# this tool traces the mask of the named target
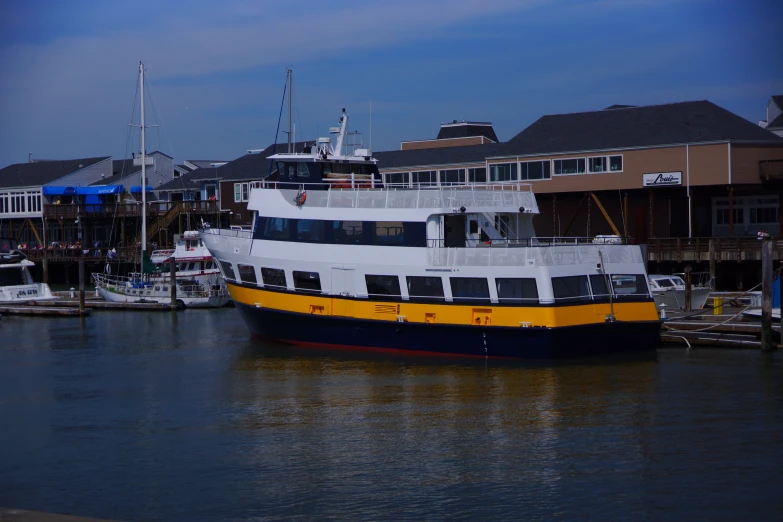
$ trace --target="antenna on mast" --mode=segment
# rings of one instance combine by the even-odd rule
[[[370,100],[369,124],[369,151],[371,154],[372,150],[372,100]]]

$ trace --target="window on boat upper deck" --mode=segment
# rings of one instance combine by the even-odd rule
[[[320,277],[318,272],[293,271],[294,286],[297,290],[316,291],[320,292],[321,290]]]
[[[237,280],[232,266],[230,262],[224,261],[219,261],[222,271],[221,269],[224,279]]]
[[[441,277],[431,277],[409,276],[406,278],[409,297],[413,299],[417,298],[438,299],[442,300],[444,297],[442,281]]]
[[[261,269],[262,281],[265,286],[279,288],[287,288],[286,278],[284,270],[280,269],[268,268],[262,267]]]
[[[379,221],[375,223],[373,244],[382,245],[400,245],[404,243],[405,239],[403,222],[397,221]]]
[[[539,299],[536,280],[535,278],[497,278],[495,279],[499,303],[537,303]]]
[[[359,221],[333,221],[333,239],[336,244],[358,244],[362,243],[363,229],[363,222]]]
[[[611,276],[612,285],[615,293],[618,297],[634,295],[649,295],[647,280],[645,276],[637,274],[627,275],[620,275],[616,274]]]
[[[298,219],[296,225],[297,241],[306,242],[323,242],[325,239],[325,220],[312,220]]]
[[[257,283],[257,279],[255,270],[253,266],[249,265],[241,264],[237,264],[238,269],[241,282]]]
[[[289,240],[289,220],[284,218],[269,217],[264,219],[264,225],[261,239],[266,239]]]
[[[372,275],[368,274],[364,276],[367,287],[367,293],[370,298],[375,297],[382,296],[387,299],[392,298],[400,298],[401,296],[399,280],[399,276],[385,275]]]
[[[580,276],[552,277],[553,295],[556,301],[571,301],[590,300],[591,298],[588,283],[588,278],[585,274]]]
[[[472,300],[489,301],[490,298],[488,282],[486,278],[456,277],[451,277],[450,281],[452,293],[454,300]]]

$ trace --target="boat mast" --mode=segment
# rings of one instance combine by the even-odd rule
[[[141,249],[142,255],[146,250],[147,239],[146,236],[147,232],[146,227],[146,169],[145,146],[145,118],[144,95],[144,67],[142,62],[140,62],[139,69],[140,73],[141,93],[141,102],[140,106],[141,110],[140,118],[141,132],[141,161],[142,173],[141,180],[142,202],[142,238]]]
[[[288,103],[288,146],[287,151],[289,154],[293,152],[292,135],[292,71],[289,67],[287,70],[288,84],[289,84]]]

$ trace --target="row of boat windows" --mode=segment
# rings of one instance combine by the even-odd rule
[[[596,299],[609,299],[610,293],[617,297],[650,295],[644,275],[606,275],[598,274],[560,277],[552,277],[553,298],[557,301],[580,301]],[[444,278],[449,286],[453,299],[489,302],[491,298],[489,289],[490,281],[486,278],[466,277],[404,276],[408,298],[445,301]],[[539,302],[539,295],[536,278],[494,278],[498,301],[508,303]],[[391,300],[404,299],[400,284],[401,276],[368,274],[364,276],[367,297]],[[293,289],[309,292],[322,292],[319,272],[292,271]],[[255,269],[252,265],[237,264],[238,279],[230,262],[220,261],[225,278],[246,283],[259,284]],[[261,267],[261,278],[265,287],[284,289],[288,288],[285,271],[281,269]]]
[[[254,239],[311,243],[343,244],[393,246],[426,247],[426,224],[422,222],[384,221],[355,221],[296,219],[258,216],[255,224]]]

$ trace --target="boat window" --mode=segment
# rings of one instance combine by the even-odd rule
[[[581,276],[552,277],[553,295],[555,300],[566,301],[590,300],[590,293],[588,285],[588,278],[585,274]]]
[[[681,278],[678,276],[673,276],[672,275],[671,280],[673,282],[674,286],[685,286],[685,281]]]
[[[237,280],[232,266],[230,262],[224,261],[219,261],[222,268],[223,277],[232,280]]]
[[[615,294],[619,296],[636,295],[649,295],[649,292],[645,275],[634,274],[632,275],[612,275],[611,278]]]
[[[160,291],[160,287],[159,286],[155,286],[155,291]]]
[[[380,245],[401,245],[405,242],[404,223],[400,221],[381,221],[375,222],[375,226],[373,240],[373,244]]]
[[[443,290],[442,279],[439,277],[431,277],[407,276],[407,281],[408,293],[411,298],[438,298],[442,300],[444,296]]]
[[[164,292],[168,292],[169,291],[169,287],[167,286],[163,286],[163,290]]]
[[[450,281],[452,293],[454,299],[469,300],[476,300],[489,301],[490,298],[488,282],[486,278],[455,277],[451,277]]]
[[[273,287],[286,288],[287,286],[285,274],[284,270],[280,269],[266,268],[261,267],[261,272],[263,284],[266,286]]]
[[[334,242],[340,244],[360,244],[362,237],[363,222],[359,221],[333,221],[333,234]]]
[[[253,283],[257,283],[257,280],[255,270],[253,266],[244,264],[238,264],[237,266],[240,278],[241,281],[246,282]]]
[[[600,298],[609,297],[609,291],[607,285],[607,276],[603,274],[594,274],[589,276],[593,296]]]
[[[189,264],[187,270],[193,270],[195,265],[195,264],[196,263],[192,262],[190,263]]]
[[[5,286],[12,286],[21,285],[25,284],[23,274],[22,268],[7,268],[5,269],[0,269],[0,287]]]
[[[525,303],[538,302],[538,294],[536,280],[533,278],[495,278],[499,303]]]
[[[675,283],[670,279],[666,278],[663,278],[659,279],[655,279],[654,281],[659,287],[663,288],[667,288],[674,287]]]
[[[387,298],[400,298],[401,296],[399,280],[399,276],[385,275],[371,275],[367,274],[365,278],[368,296],[371,297],[383,296]]]
[[[303,242],[324,242],[325,238],[325,229],[323,220],[316,220],[298,219],[296,225],[297,240]]]
[[[294,286],[297,290],[316,291],[320,292],[321,290],[320,277],[318,272],[293,271]]]

